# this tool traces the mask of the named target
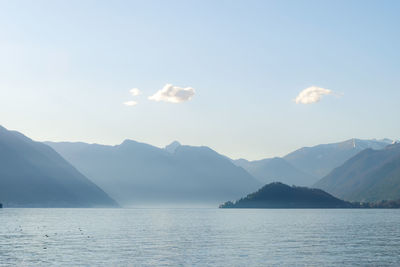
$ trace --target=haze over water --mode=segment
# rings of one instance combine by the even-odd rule
[[[0,1],[0,266],[245,266],[400,266],[400,124],[398,120],[400,92],[400,0],[333,0],[329,1],[307,0],[194,1],[172,0],[71,0],[65,1],[33,0]]]
[[[266,266],[271,265],[292,266],[396,266],[400,261],[399,249],[400,239],[400,210],[319,210],[315,209],[301,210],[292,209],[278,210],[235,209],[229,210],[213,209],[185,209],[8,209],[0,210],[0,266],[31,265],[48,266],[54,265],[85,266],[205,266]]]

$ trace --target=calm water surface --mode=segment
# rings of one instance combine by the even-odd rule
[[[0,266],[60,266],[64,265],[83,266],[247,266],[268,266],[272,265],[293,266],[400,266],[400,210],[247,210],[243,209],[231,210],[209,209],[2,209],[0,213]]]

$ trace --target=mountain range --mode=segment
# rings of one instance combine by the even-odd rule
[[[208,203],[213,205],[227,199],[232,199],[251,192],[260,187],[261,183],[242,168],[235,165],[228,159],[207,147],[197,147],[181,145],[176,141],[165,148],[160,148],[130,140],[126,140],[119,145],[113,146],[79,143],[46,143],[62,155],[88,177],[97,184],[120,203],[126,206],[150,203],[172,204],[177,203]]]
[[[330,173],[315,184],[314,186],[322,189],[336,196],[347,200],[356,201],[366,201],[395,200],[400,199],[400,144],[393,144],[379,150],[370,149],[366,149],[356,155],[347,161],[341,166],[335,169]]]
[[[78,171],[50,147],[42,143],[33,141],[20,133],[15,131],[10,131],[0,125],[0,201],[7,207],[13,206],[22,207],[114,207],[119,205],[112,199],[101,189]]]
[[[274,182],[281,182],[298,186],[311,186],[321,178],[310,174],[319,175],[330,172],[365,149],[376,149],[381,150],[393,142],[389,140],[369,140],[351,139],[343,142],[306,147],[295,151],[282,158],[273,158],[256,161],[248,161],[244,159],[232,160],[218,153],[207,147],[200,147],[184,146],[175,141],[163,149],[131,140],[127,140],[116,146],[107,146],[94,144],[76,143],[47,143],[74,165],[84,174],[106,191],[110,195],[123,205],[131,205],[145,203],[183,203],[214,203],[221,200],[234,199],[253,191],[263,184]],[[359,200],[360,198],[347,197],[346,190],[340,187],[336,191],[329,187],[324,187],[322,182],[315,185],[338,197],[348,200]],[[374,198],[363,198],[367,200],[383,200],[384,192]]]
[[[205,146],[198,147],[183,145],[175,141],[164,148],[160,148],[131,140],[126,140],[119,145],[112,146],[77,142],[35,142],[17,131],[10,131],[0,126],[0,201],[7,206],[64,207],[118,206],[117,202],[125,206],[148,204],[216,204],[228,199],[235,199],[255,191],[263,185],[273,182],[281,182],[298,186],[314,186],[320,188],[337,197],[351,201],[368,201],[395,200],[400,198],[400,144],[391,144],[392,140],[368,140],[352,139],[342,142],[299,149],[281,158],[271,158],[254,161],[249,161],[244,159],[232,160]]]
[[[335,168],[340,166],[346,161],[360,152],[367,148],[376,149],[382,149],[393,142],[393,141],[389,139],[375,140],[377,139],[367,140],[356,139],[354,138],[342,142],[326,144],[322,144],[311,147],[304,147],[292,152],[285,156],[283,158],[295,167],[317,178],[317,180],[325,176]]]
[[[367,148],[381,149],[393,142],[391,139],[374,140],[351,139],[343,142],[317,145],[312,147],[304,147],[294,151],[283,157],[268,158],[254,161],[250,161],[243,159],[233,160],[235,164],[242,167],[259,180],[265,184],[277,181],[292,185],[303,186],[311,186],[321,178],[353,156]]]

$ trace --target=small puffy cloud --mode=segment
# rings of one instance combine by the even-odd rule
[[[331,90],[315,86],[311,86],[301,91],[297,97],[295,98],[295,102],[298,104],[310,104],[315,103],[320,101],[323,95],[332,95],[333,93]]]
[[[135,101],[127,101],[123,103],[124,105],[129,106],[133,106],[137,105],[137,102]]]
[[[173,103],[180,103],[188,101],[192,99],[195,93],[195,90],[191,87],[187,87],[183,88],[175,86],[171,84],[166,84],[162,89],[158,91],[153,95],[148,98],[149,100],[158,101],[156,102],[163,101]]]
[[[128,92],[130,92],[132,96],[137,96],[141,94],[141,91],[137,88],[133,88]]]

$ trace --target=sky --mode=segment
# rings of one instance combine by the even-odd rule
[[[0,0],[0,125],[21,132],[37,141],[78,141],[115,145],[127,138],[163,147],[175,140],[188,145],[206,145],[232,158],[260,159],[265,157],[282,156],[300,147],[346,140],[352,138],[400,138],[400,1],[319,1],[188,1],[127,1],[22,1]]]

